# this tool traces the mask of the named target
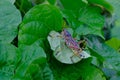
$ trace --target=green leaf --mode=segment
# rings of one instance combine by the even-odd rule
[[[55,80],[106,80],[104,76],[103,75],[103,74],[99,69],[94,66],[90,64],[91,60],[91,58],[89,58],[84,60],[83,60],[80,62],[76,64],[72,65],[67,65],[59,63],[54,61],[54,63],[51,63],[52,67],[51,65],[55,78]],[[59,66],[63,66],[64,67],[59,67]]]
[[[51,70],[48,66],[47,64],[45,67],[40,69],[37,73],[34,74],[37,74],[33,76],[33,80],[54,80],[53,74]]]
[[[47,0],[50,4],[54,5],[56,2],[56,0]]]
[[[110,79],[114,77],[115,76],[117,76],[117,71],[113,70],[114,69],[102,68],[103,71],[107,78],[108,79]],[[116,79],[115,78],[115,80],[116,80]]]
[[[111,80],[119,80],[120,78],[120,76],[115,76],[110,79]]]
[[[113,38],[111,39],[107,41],[106,40],[106,44],[107,44],[111,47],[118,51],[120,48],[120,40],[116,38]]]
[[[11,80],[12,76],[14,75],[15,67],[14,65],[10,65],[8,66],[7,64],[5,67],[4,65],[1,69],[0,67],[0,80]]]
[[[62,11],[63,15],[66,19],[69,25],[73,28],[78,28],[78,26],[80,30],[77,30],[77,33],[80,34],[84,35],[89,34],[95,34],[100,36],[103,37],[102,32],[101,34],[101,30],[104,25],[104,19],[102,15],[101,14],[101,9],[97,7],[93,7],[85,4],[85,3],[80,0],[75,1],[73,0],[68,1],[64,0],[61,0],[61,2],[63,5],[65,9]],[[83,26],[84,24],[85,26],[85,27]],[[85,30],[82,30],[83,28]],[[81,32],[82,31],[82,34]]]
[[[63,10],[63,15],[67,20],[67,21],[72,28],[77,28],[76,31],[76,33],[80,35],[93,34],[101,36],[103,39],[103,36],[101,30],[104,25],[104,19],[102,15],[101,14],[101,10],[100,9],[95,7],[88,6],[86,7],[81,7],[81,8],[78,13],[71,11],[67,10]]]
[[[82,0],[75,0],[77,1],[71,0],[60,0],[62,4],[62,5],[65,9],[72,10],[78,10],[82,7],[86,5]]]
[[[120,34],[119,33],[120,29],[120,25],[119,27],[115,27],[113,28],[111,33],[112,37],[116,38],[120,40]]]
[[[94,30],[101,30],[102,26],[103,28],[104,23],[104,19],[102,15],[101,14],[101,9],[100,8],[88,6],[88,7],[81,8],[79,11],[79,13],[78,20],[83,23],[87,25],[93,29]]]
[[[10,44],[6,44],[0,43],[0,80],[10,80],[14,74],[14,72],[17,66],[18,66],[18,62],[20,61],[21,55],[19,53],[18,49],[14,46]]]
[[[113,15],[115,19],[115,23],[114,26],[115,26],[112,30],[112,34],[111,32],[112,37],[119,39],[120,39],[119,30],[120,32],[120,15],[119,11],[120,11],[119,9],[120,5],[119,0],[114,0],[116,1],[112,0],[106,0],[111,3],[111,4],[114,8],[114,14]]]
[[[0,0],[0,14],[1,12],[0,17],[0,42],[7,43],[13,42],[12,41],[17,35],[18,30],[17,30],[19,23],[20,25],[21,19],[21,14],[20,13],[14,5],[13,5],[8,1],[4,0]]]
[[[9,65],[14,64],[14,65],[18,63],[20,59],[20,55],[19,52],[16,47],[10,44],[4,44],[0,43],[0,66],[3,66],[5,64]]]
[[[44,50],[42,48],[35,44],[34,44],[30,46],[21,45],[19,48],[22,54],[22,58],[18,68],[17,69],[15,74],[14,79],[18,79],[27,78],[27,75],[29,75],[30,73],[27,73],[29,69],[29,68],[31,65],[32,64],[40,64],[42,67],[46,62],[46,56]],[[31,72],[31,75],[33,71],[30,71]],[[29,79],[31,77],[29,76],[28,76]]]
[[[46,66],[43,71],[43,76],[42,74],[43,80],[54,80],[53,74],[51,70],[48,66]]]
[[[105,0],[107,1],[113,6],[114,10],[114,14],[116,17],[114,18],[120,19],[120,12],[119,14],[120,10],[119,8],[120,6],[119,0]]]
[[[55,30],[58,31],[62,29],[62,16],[60,12],[55,6],[46,4],[42,4],[44,5],[38,5],[32,8],[25,16],[21,25],[20,26],[19,34],[18,36],[19,44],[31,44],[33,43],[37,40],[41,38],[46,38],[48,34],[51,30]]]
[[[27,73],[31,73],[29,74],[32,75],[36,74],[36,71],[37,73],[39,69],[40,71],[40,68],[38,64],[36,64],[32,63],[31,65],[30,63],[28,70],[27,68]]]
[[[111,32],[112,37],[114,37],[118,39],[120,39],[119,30],[120,32],[120,12],[119,14],[120,10],[119,9],[120,5],[119,0],[114,0],[116,1],[112,0],[106,0],[111,3],[111,4],[114,8],[114,14],[113,15],[115,19],[115,25],[113,26],[115,26],[112,30],[112,34]]]
[[[74,11],[68,10],[62,10],[62,14],[63,16],[67,21],[69,26],[75,29],[76,28],[79,26],[81,25],[79,24],[83,24],[79,21],[78,20],[77,18],[76,20],[77,16],[76,13]]]
[[[16,3],[16,5],[23,15],[25,15],[26,12],[33,7],[32,1],[34,0],[16,0],[15,5]],[[27,7],[26,8],[26,6],[27,6]]]
[[[15,0],[7,0],[10,1],[13,5],[15,1]]]
[[[44,3],[46,0],[30,0],[32,3],[32,5],[35,5],[33,6]],[[28,1],[29,1],[29,0],[28,0]]]
[[[85,35],[92,34],[97,35],[103,38],[104,40],[104,38],[100,29],[95,28],[97,27],[92,28],[94,27],[90,27],[86,25],[81,25],[74,31],[79,35]]]
[[[10,80],[10,76],[6,76],[4,73],[3,75],[0,71],[0,80]]]
[[[89,48],[93,50],[93,52],[94,52],[100,55],[104,58],[103,65],[104,68],[107,68],[115,70],[120,71],[120,62],[119,64],[120,58],[120,54],[112,48],[107,45],[106,44],[101,42],[98,40],[100,38],[93,36],[87,36],[88,40],[87,38]],[[101,57],[96,57],[99,58]]]
[[[102,6],[103,7],[111,13],[113,13],[113,8],[111,4],[105,0],[87,0],[89,4],[90,3],[95,4],[95,5]]]

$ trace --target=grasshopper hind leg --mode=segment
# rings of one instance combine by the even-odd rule
[[[70,58],[71,62],[74,63],[73,58],[73,56],[76,56],[74,55],[73,54]]]

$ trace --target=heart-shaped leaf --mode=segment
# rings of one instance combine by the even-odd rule
[[[19,44],[29,44],[29,45],[33,43],[40,38],[46,38],[48,34],[51,30],[56,30],[58,31],[62,29],[62,16],[60,12],[55,6],[46,4],[42,4],[44,5],[38,5],[34,7],[29,11],[28,12],[25,16],[21,25],[20,26],[19,34],[18,36]]]
[[[18,30],[18,25],[20,24],[21,20],[21,15],[18,9],[8,1],[6,0],[0,0],[0,14],[1,12],[0,17],[0,42],[7,43],[11,43],[13,39],[17,36]]]

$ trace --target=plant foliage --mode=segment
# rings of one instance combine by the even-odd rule
[[[119,0],[0,0],[0,80],[119,80],[120,78],[120,37],[119,33],[120,29],[120,8],[119,10],[120,5]],[[53,39],[49,41],[48,37],[51,31],[56,31],[59,35],[63,30],[65,28],[71,33],[72,37],[79,41],[82,40],[86,40],[85,48],[87,53],[91,55],[91,57],[85,59],[79,60],[75,63],[68,61],[66,57],[70,57],[73,53],[69,47],[63,48],[64,49],[60,52],[64,52],[60,58],[56,57],[54,53],[56,49],[59,51],[56,47],[61,38]],[[61,49],[67,44],[60,44]],[[69,49],[70,53],[66,53]],[[66,62],[70,62],[70,64],[64,63]],[[51,44],[55,44],[52,47]]]

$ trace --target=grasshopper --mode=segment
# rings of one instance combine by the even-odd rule
[[[79,44],[74,40],[76,39],[73,39],[70,33],[65,29],[62,31],[62,36],[64,39],[67,46],[71,49],[75,50],[79,50],[80,49]]]
[[[77,41],[73,38],[72,37],[70,33],[65,29],[62,31],[62,37],[64,38],[65,42],[65,43],[67,46],[68,47],[74,52],[74,54],[71,58],[75,55],[77,55],[79,57],[85,57],[80,54],[82,52],[82,48],[79,47],[79,45],[81,42],[80,43],[76,42]]]

